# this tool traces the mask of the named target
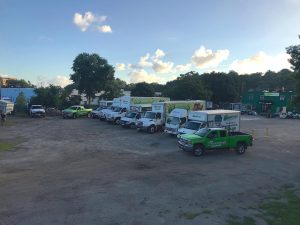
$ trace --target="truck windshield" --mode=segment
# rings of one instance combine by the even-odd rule
[[[42,109],[42,106],[38,105],[34,105],[36,106],[32,106],[32,109]]]
[[[184,128],[194,130],[198,130],[200,127],[201,123],[194,122],[188,121],[184,126]]]
[[[79,108],[76,106],[74,106],[69,108],[72,110],[77,110]]]
[[[125,117],[130,118],[134,118],[136,115],[136,113],[134,112],[130,112],[126,113]]]
[[[210,130],[206,128],[202,128],[204,129],[199,129],[195,134],[201,137],[207,136],[206,135]]]
[[[154,112],[146,112],[145,116],[143,117],[146,118],[151,119],[155,119],[155,117],[156,113]]]
[[[112,110],[115,112],[119,112],[121,109],[122,108],[116,107]]]
[[[170,116],[167,118],[167,123],[169,124],[176,125],[180,124],[180,119],[178,117],[174,117]]]

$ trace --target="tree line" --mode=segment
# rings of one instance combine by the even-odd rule
[[[234,71],[226,72],[215,72],[199,74],[198,72],[192,71],[182,74],[175,79],[164,84],[142,82],[134,84],[129,84],[114,76],[115,71],[113,66],[108,63],[107,60],[96,54],[81,53],[74,59],[72,68],[73,72],[69,77],[74,83],[63,88],[57,86],[41,87],[35,89],[36,97],[32,98],[31,104],[42,104],[48,107],[55,107],[60,108],[74,104],[79,104],[80,100],[80,95],[76,96],[70,96],[73,89],[77,89],[80,94],[85,94],[88,100],[94,98],[96,93],[101,93],[100,98],[110,100],[116,97],[121,97],[122,91],[120,90],[131,91],[131,96],[142,96],[149,97],[154,96],[158,91],[163,96],[169,97],[173,100],[192,100],[201,99],[210,100],[217,104],[241,101],[241,96],[249,90],[260,91],[264,90],[273,91],[294,91],[296,95],[293,103],[300,111],[300,45],[287,47],[286,51],[292,57],[289,61],[292,65],[291,70],[285,69],[278,72],[268,71],[266,73],[240,74]],[[32,87],[32,84],[23,80],[17,81],[10,81],[9,85],[20,85]]]

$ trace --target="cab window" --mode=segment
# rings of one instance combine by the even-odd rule
[[[218,136],[218,135],[217,131],[212,131],[208,136],[208,138],[212,138],[211,139],[219,137]]]
[[[220,137],[226,137],[226,132],[227,131],[224,130],[220,131]]]

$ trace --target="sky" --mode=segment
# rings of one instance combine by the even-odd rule
[[[70,83],[69,78],[73,61],[77,55],[83,52],[92,53],[97,53],[115,67],[115,77],[134,83],[142,81],[164,83],[192,70],[201,73],[215,71],[222,71],[226,72],[233,70],[239,73],[265,72],[269,70],[278,71],[284,68],[290,68],[285,48],[291,45],[299,44],[300,24],[300,0],[183,0],[73,0],[0,0],[0,76],[5,76],[28,80],[35,84],[40,85],[54,84],[64,86]]]

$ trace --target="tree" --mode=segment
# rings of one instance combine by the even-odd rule
[[[298,110],[300,110],[300,45],[294,45],[286,48],[287,52],[291,57],[289,60],[292,66],[291,68],[293,69],[295,73],[294,77],[295,81],[295,91],[296,95],[294,99],[293,98],[293,103],[297,109]],[[299,34],[299,38],[300,40],[300,36]]]
[[[26,100],[25,96],[23,92],[20,92],[16,99],[16,103],[15,108],[17,112],[24,112],[26,108]]]
[[[8,81],[7,79],[6,86],[4,87],[11,88],[33,88],[34,86],[30,81],[26,81],[23,79],[17,80],[19,79],[9,79]]]
[[[91,99],[91,98],[95,97],[95,94],[104,90],[108,83],[114,79],[114,68],[110,65],[108,63],[106,59],[100,57],[100,56],[96,54],[80,53],[75,59],[73,63],[72,70],[73,68],[74,73],[70,75],[71,81],[72,79],[74,83],[79,92],[86,94],[89,104]]]
[[[118,78],[116,78],[106,84],[105,91],[100,97],[104,98],[102,99],[112,100],[114,98],[120,97],[122,95],[122,91],[126,86],[126,82]]]
[[[131,96],[135,96],[150,97],[154,97],[155,93],[153,86],[148,83],[144,82],[140,82],[140,83],[135,84],[134,88],[131,91]]]
[[[163,95],[169,97],[173,100],[197,100],[204,99],[209,100],[211,95],[210,91],[207,90],[203,84],[202,79],[201,81],[201,76],[196,72],[191,71],[185,74],[180,75],[177,79],[169,82],[167,82],[163,91]]]
[[[62,88],[59,86],[49,85],[51,86],[37,88],[34,90],[36,94],[36,96],[32,97],[30,101],[31,106],[33,104],[35,104],[42,105],[46,107],[52,107],[59,108],[61,107],[62,99],[63,88]]]

